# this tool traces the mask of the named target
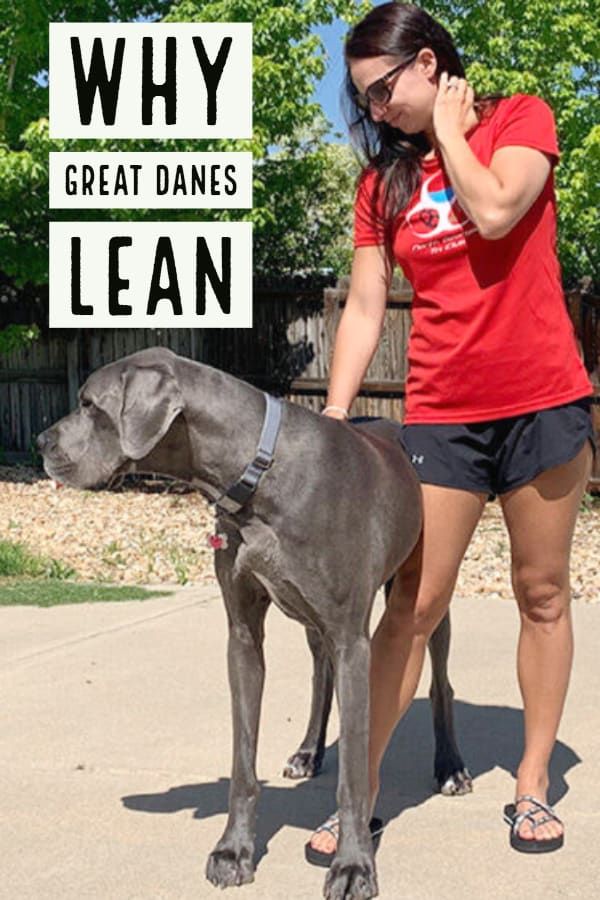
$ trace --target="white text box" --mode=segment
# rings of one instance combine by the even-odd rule
[[[50,137],[55,138],[88,137],[149,138],[250,138],[252,133],[252,25],[248,23],[50,23],[49,103]]]
[[[201,223],[62,222],[50,223],[49,258],[49,323],[51,328],[151,328],[162,327],[235,328],[252,326],[252,223]]]
[[[49,159],[50,208],[237,208],[244,209],[252,207],[252,154],[248,152],[179,153],[157,152],[50,152]]]

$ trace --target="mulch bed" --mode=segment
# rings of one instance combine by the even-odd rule
[[[0,466],[0,539],[24,543],[36,554],[54,559],[74,569],[78,579],[131,584],[216,583],[213,568],[213,552],[207,544],[208,535],[214,531],[214,517],[203,496],[179,484],[159,479],[126,479],[120,489],[100,492],[80,491],[66,487],[56,490],[43,472],[26,466]],[[509,541],[498,502],[488,503],[462,565],[456,591],[465,597],[476,593],[511,599]],[[600,502],[596,502],[579,515],[572,554],[572,587],[574,600],[590,603],[600,600],[600,560],[598,550],[598,536],[600,532]]]

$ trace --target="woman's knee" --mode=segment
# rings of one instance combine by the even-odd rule
[[[417,580],[408,586],[406,581],[395,584],[387,603],[383,621],[389,637],[405,638],[407,634],[429,638],[447,611],[451,597],[452,591],[439,591],[428,589],[422,585]],[[410,586],[412,591],[406,590]]]
[[[515,596],[517,600],[521,616],[525,622],[546,627],[551,629],[569,612],[570,598],[569,579],[568,572],[562,571],[544,572],[524,567],[513,571],[512,579]]]

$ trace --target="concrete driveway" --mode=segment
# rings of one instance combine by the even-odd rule
[[[201,900],[223,896],[204,879],[205,858],[222,832],[226,817],[231,736],[225,660],[226,624],[217,587],[179,587],[171,597],[139,602],[40,608],[0,608],[0,675],[3,699],[1,758],[2,803],[0,896],[15,900],[96,900]],[[590,898],[598,891],[600,824],[600,605],[575,605],[576,660],[566,712],[553,761],[553,795],[566,822],[566,846],[558,853],[532,858],[510,850],[501,807],[513,797],[513,777],[520,751],[522,719],[514,666],[517,610],[507,601],[458,597],[454,600],[451,675],[456,692],[459,741],[476,784],[472,796],[448,799],[431,793],[432,733],[429,715],[427,669],[414,704],[397,731],[386,758],[379,812],[388,823],[377,855],[380,895],[384,900]],[[333,810],[337,769],[337,720],[332,718],[324,773],[314,781],[295,783],[281,778],[282,763],[301,739],[308,711],[310,663],[302,629],[273,609],[267,619],[267,674],[258,761],[263,790],[259,807],[258,844],[262,853],[254,884],[228,892],[241,900],[302,900],[321,897],[324,871],[306,865],[302,850],[312,827]]]

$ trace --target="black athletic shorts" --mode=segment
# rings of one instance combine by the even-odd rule
[[[410,424],[402,426],[401,441],[422,483],[446,486],[480,492],[487,492],[489,499],[530,482],[543,471],[572,460],[588,439],[596,453],[591,413],[591,397],[586,397],[575,401],[555,407],[508,418],[468,424]]]

